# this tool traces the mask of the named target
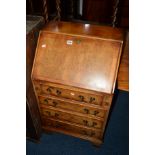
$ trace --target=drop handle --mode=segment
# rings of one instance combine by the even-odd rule
[[[84,101],[84,96],[80,95],[79,96],[80,100],[83,101]]]
[[[52,106],[55,107],[56,107],[58,103],[54,101],[53,102]]]
[[[94,114],[95,116],[100,113],[98,111],[94,111],[93,115]]]
[[[53,115],[57,118],[59,115],[60,114],[56,113]]]
[[[45,111],[48,116],[50,116],[52,114],[48,111]]]
[[[90,99],[89,103],[91,103],[96,100],[95,99],[94,97],[90,97]]]
[[[48,87],[47,90],[50,94],[51,93],[53,88],[52,87]]]
[[[88,114],[89,114],[89,110],[85,108],[84,109],[85,113]]]
[[[95,122],[93,122],[91,127],[93,127],[97,125],[97,123]]]
[[[56,91],[57,95],[61,95],[61,91],[59,90]]]
[[[44,99],[44,103],[47,104],[48,104],[48,99]]]
[[[87,120],[83,120],[84,125],[88,126],[86,125],[88,125],[88,121]]]

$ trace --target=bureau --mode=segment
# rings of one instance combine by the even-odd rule
[[[110,109],[114,92],[122,48],[123,42],[123,31],[119,29],[110,27],[67,22],[50,22],[40,31],[32,72],[32,81],[40,112],[42,124],[42,129],[45,131],[52,132],[54,131],[70,135],[91,141],[94,145],[100,145],[102,142],[106,124]]]

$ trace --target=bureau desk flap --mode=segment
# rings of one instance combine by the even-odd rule
[[[41,31],[38,42],[32,74],[32,78],[55,83],[67,85],[80,88],[111,94],[112,94],[114,89],[117,73],[121,52],[122,47],[122,43],[114,40],[109,40],[105,38],[89,37],[76,35],[65,34],[61,34],[53,33],[49,31]]]

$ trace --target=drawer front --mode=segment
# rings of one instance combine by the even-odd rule
[[[102,105],[103,97],[98,95],[83,93],[83,92],[81,93],[76,91],[70,90],[59,88],[49,86],[45,85],[41,85],[41,89],[40,87],[42,93],[45,94],[59,97],[67,99],[70,99],[82,102],[90,103],[91,104]]]
[[[62,130],[69,131],[73,133],[76,133],[90,137],[92,137],[100,139],[101,137],[101,132],[99,131],[94,130],[86,128],[81,126],[77,126],[76,124],[76,126],[71,124],[54,120],[47,119],[43,118],[45,119],[42,119],[42,122],[43,126],[50,128],[60,129]]]
[[[64,112],[56,110],[43,107],[45,108],[42,108],[41,106],[41,113],[44,117],[45,116],[49,118],[52,118],[60,120],[62,120],[74,123],[83,125],[84,126],[95,128],[97,128],[101,129],[102,127],[103,122],[96,119],[94,119],[82,116],[75,115],[67,112],[67,113],[63,111]]]
[[[105,111],[101,110],[101,109],[92,107],[88,107],[84,105],[83,106],[80,104],[78,104],[74,102],[67,102],[60,99],[53,97],[48,98],[50,97],[48,97],[41,96],[37,97],[39,98],[40,105],[41,104],[52,106],[54,107],[63,109],[77,112],[89,115],[94,116],[102,117],[103,118],[105,114]]]

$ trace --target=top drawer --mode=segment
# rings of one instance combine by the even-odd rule
[[[53,86],[46,85],[42,84],[35,83],[35,88],[39,96],[39,94],[44,94],[48,95],[55,96],[63,98],[70,99],[82,102],[90,103],[91,104],[102,105],[103,100],[103,96],[99,95],[92,94],[88,94],[83,92],[79,92],[74,90],[71,90],[60,88]]]

